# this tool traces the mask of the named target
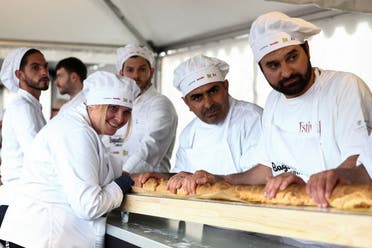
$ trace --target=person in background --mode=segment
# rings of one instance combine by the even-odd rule
[[[14,50],[6,57],[2,65],[0,73],[0,78],[5,87],[11,91],[16,93],[14,98],[6,107],[4,114],[2,129],[2,144],[1,157],[2,161],[1,168],[1,179],[3,184],[0,188],[0,225],[9,203],[15,192],[22,169],[25,165],[24,160],[24,153],[29,150],[32,142],[35,136],[46,123],[42,111],[42,107],[39,100],[42,91],[48,90],[49,84],[49,80],[48,65],[42,53],[38,50],[33,48],[22,47]]]
[[[120,79],[113,73],[99,71],[90,75],[86,80],[90,88],[84,88],[85,101],[80,103],[77,107],[69,109],[59,114],[49,122],[37,135],[34,141],[25,155],[25,161],[28,166],[24,168],[20,184],[19,191],[9,207],[0,230],[0,237],[21,246],[28,247],[103,247],[107,213],[121,204],[125,193],[129,191],[133,182],[128,175],[123,173],[120,167],[112,165],[100,135],[112,135],[130,119],[132,104],[139,91],[134,81],[128,78]]]
[[[123,169],[130,173],[135,173],[149,171],[168,172],[170,168],[170,161],[174,146],[178,119],[176,111],[170,100],[165,96],[157,92],[151,81],[154,74],[154,57],[151,51],[144,47],[133,45],[128,45],[117,50],[117,73],[121,76],[132,78],[141,90],[141,94],[136,98],[133,106],[132,117],[132,128],[128,125],[118,131],[116,135],[109,140],[112,154],[118,160],[122,161]],[[122,137],[129,136],[125,139]]]
[[[265,190],[266,197],[273,198],[278,190],[282,190],[291,184],[305,184],[308,195],[320,206],[325,208],[328,204],[327,200],[337,183],[344,181],[342,176],[350,172],[358,172],[361,168],[355,168],[357,158],[367,140],[369,131],[372,126],[372,95],[366,84],[358,76],[346,72],[323,70],[312,66],[310,60],[310,52],[308,43],[305,39],[320,32],[318,27],[302,19],[290,17],[282,13],[276,12],[271,12],[258,17],[252,25],[249,37],[249,41],[255,58],[269,84],[274,89],[268,97],[263,114],[263,132],[258,151],[259,164],[246,172],[219,177],[203,172],[199,173],[197,180],[199,184],[224,180],[234,184],[243,184],[266,183]],[[363,175],[352,177],[349,182],[364,182]]]
[[[144,173],[135,180],[137,186],[141,186],[149,177],[166,178],[170,177],[168,184],[169,190],[174,193],[181,187],[188,193],[195,193],[196,184],[192,173],[199,170],[205,170],[211,173],[222,175],[246,171],[256,164],[255,151],[261,132],[261,120],[262,108],[254,104],[237,100],[229,95],[229,81],[225,78],[230,66],[225,62],[216,58],[206,56],[199,54],[180,64],[174,71],[174,85],[182,94],[182,99],[188,107],[196,116],[182,131],[174,169],[171,171],[179,174]]]
[[[69,95],[70,99],[68,103],[63,105],[59,112],[62,112],[68,108],[76,105],[75,102],[78,104],[81,100],[77,97],[79,93],[83,87],[83,82],[87,76],[87,70],[86,66],[80,59],[73,57],[68,57],[58,62],[55,69],[56,75],[55,83],[61,95],[65,94]]]
[[[62,106],[68,102],[68,100],[60,98],[58,99],[57,99],[53,105],[52,109],[51,110],[51,115],[50,119],[57,115],[59,112]]]

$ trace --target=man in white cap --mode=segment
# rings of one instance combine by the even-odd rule
[[[225,78],[230,66],[225,62],[216,58],[198,55],[180,64],[174,71],[174,86],[181,91],[185,103],[196,116],[185,128],[180,135],[180,143],[177,153],[176,163],[173,172],[179,173],[169,178],[168,187],[173,194],[181,187],[188,193],[195,193],[196,186],[192,173],[198,170],[204,170],[215,174],[224,175],[246,171],[256,164],[254,157],[255,149],[261,134],[261,120],[262,108],[254,104],[237,100],[229,95],[229,82]],[[148,177],[168,177],[172,175],[157,175],[153,173],[137,179],[136,184],[144,183]]]
[[[19,179],[23,165],[24,152],[28,150],[35,136],[46,123],[42,113],[42,107],[39,100],[42,91],[47,90],[49,86],[49,75],[46,61],[42,53],[36,49],[23,47],[14,50],[7,56],[3,62],[0,73],[1,82],[11,91],[16,93],[15,97],[6,107],[4,114],[2,130],[2,136],[3,140],[1,154],[2,161],[1,168],[1,179],[3,184],[0,188],[0,191],[7,194],[0,193],[0,202],[1,208],[5,208],[11,195],[11,190]]]
[[[178,119],[176,111],[170,100],[165,96],[157,92],[151,81],[154,74],[154,57],[152,52],[148,49],[144,47],[133,45],[128,45],[117,50],[117,74],[128,77],[134,80],[142,92],[136,99],[133,105],[132,116],[132,128],[128,124],[118,131],[116,135],[110,139],[112,154],[123,162],[123,169],[130,173],[149,171],[168,172],[170,168],[170,161],[174,146]],[[128,136],[125,140],[123,138],[127,132]]]
[[[249,41],[255,58],[268,82],[274,89],[268,97],[263,114],[263,132],[259,147],[259,165],[253,169],[241,174],[230,175],[224,179],[232,183],[266,183],[265,193],[268,198],[274,197],[277,191],[285,189],[289,185],[294,183],[307,184],[307,193],[318,205],[324,207],[328,205],[327,200],[338,182],[363,182],[365,177],[355,177],[352,181],[345,178],[344,170],[354,170],[357,157],[367,139],[369,130],[372,126],[372,96],[366,84],[358,77],[350,73],[322,70],[311,66],[310,59],[309,46],[305,39],[320,32],[319,28],[312,24],[301,19],[289,17],[283,13],[271,12],[258,17],[252,25],[249,37]],[[210,175],[201,175],[199,182],[214,181],[221,179]]]

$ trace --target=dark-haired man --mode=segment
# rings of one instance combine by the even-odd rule
[[[21,174],[21,170],[23,166],[24,151],[28,150],[35,136],[46,123],[42,111],[42,107],[39,100],[42,91],[48,90],[49,84],[49,80],[48,65],[43,55],[39,50],[31,48],[22,47],[14,50],[6,57],[1,67],[0,76],[1,82],[11,91],[16,93],[15,97],[6,107],[3,120],[2,131],[2,145],[1,156],[2,160],[1,169],[1,179],[3,184],[0,188],[0,206],[1,214],[4,214],[7,206],[17,185],[18,180]],[[0,216],[1,223],[3,216]]]
[[[77,96],[79,92],[83,89],[83,82],[87,76],[87,69],[85,64],[79,59],[75,57],[68,57],[58,62],[55,69],[56,71],[56,76],[55,83],[59,90],[60,94],[68,94],[70,97],[70,101],[65,104],[59,109],[59,113],[74,105],[75,96]]]
[[[244,173],[229,175],[223,179],[235,184],[243,183],[250,184],[257,183],[266,184],[265,193],[268,198],[274,197],[278,190],[282,190],[291,184],[306,184],[307,193],[318,205],[324,207],[328,205],[327,199],[331,194],[336,184],[340,182],[353,182],[357,183],[368,182],[364,176],[349,178],[343,176],[349,172],[362,173],[356,166],[356,160],[368,137],[368,132],[372,126],[372,95],[366,84],[358,76],[345,72],[324,70],[311,66],[309,45],[305,39],[320,32],[320,28],[311,23],[299,18],[292,18],[282,13],[276,12],[270,12],[257,18],[250,30],[249,42],[256,60],[269,84],[274,89],[268,97],[265,106],[262,119],[263,125],[263,131],[259,147],[259,164]],[[199,171],[196,176],[199,182],[213,182],[222,178]]]
[[[190,110],[195,114],[195,118],[182,130],[179,139],[179,147],[177,153],[175,166],[172,170],[177,175],[162,173],[143,173],[134,178],[136,185],[140,187],[149,177],[162,178],[169,178],[167,186],[170,192],[174,193],[181,188],[187,193],[192,194],[196,192],[196,184],[192,173],[201,170],[220,175],[243,172],[256,165],[255,152],[261,133],[261,122],[262,108],[254,104],[233,98],[229,93],[229,82],[226,78],[230,66],[224,61],[217,58],[198,54],[181,63],[174,71],[174,85],[182,94],[182,99]]]

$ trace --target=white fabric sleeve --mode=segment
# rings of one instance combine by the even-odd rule
[[[123,199],[123,195],[119,186],[113,181],[105,185],[100,185],[100,178],[108,175],[101,175],[108,169],[102,168],[99,152],[104,152],[96,150],[99,146],[97,137],[92,130],[84,130],[80,128],[73,130],[61,130],[55,137],[51,145],[53,159],[57,165],[57,172],[60,176],[61,183],[65,192],[68,201],[76,215],[84,219],[96,219],[109,211],[120,206]],[[109,167],[108,163],[106,166]]]
[[[242,154],[239,162],[240,168],[244,171],[248,170],[255,166],[258,162],[256,157],[257,155],[257,148],[259,141],[262,132],[261,117],[257,112],[257,116],[251,116],[251,118],[255,118],[254,122],[251,120],[244,125],[243,130],[239,130],[243,133],[240,137],[242,146]]]
[[[338,95],[337,100],[337,118],[336,123],[338,123],[335,132],[335,137],[337,137],[337,143],[339,146],[343,161],[352,155],[359,154],[365,141],[368,136],[368,130],[366,120],[370,120],[372,109],[372,97],[370,91],[360,79],[352,74],[345,74],[347,75],[344,79],[347,83],[342,84],[341,94]]]
[[[186,153],[184,148],[180,146],[179,147],[176,154],[176,158],[175,165],[171,170],[172,173],[177,173],[183,171],[191,172],[187,165],[188,164],[187,159]]]
[[[363,164],[366,169],[368,173],[370,178],[372,178],[372,136],[370,135],[362,151],[359,156],[357,161],[357,165]]]
[[[272,160],[270,155],[270,151],[267,151],[268,148],[267,148],[270,144],[270,140],[269,136],[271,135],[271,127],[272,129],[271,122],[271,117],[269,117],[270,110],[272,109],[275,101],[278,96],[278,94],[276,91],[272,90],[269,95],[265,104],[264,110],[262,116],[261,125],[262,123],[262,127],[261,135],[260,135],[258,143],[255,149],[255,155],[254,157],[257,163],[257,164],[261,164],[266,166],[272,168],[272,163],[271,165]],[[265,144],[268,143],[267,145]]]
[[[45,124],[45,120],[33,107],[28,104],[21,104],[13,107],[9,111],[10,116],[15,133],[16,137],[20,144],[21,148],[23,152],[27,151],[37,133],[38,133]]]
[[[261,164],[266,166],[272,168],[271,163],[270,157],[268,154],[265,143],[265,135],[267,135],[267,134],[264,129],[260,137],[257,145],[254,152],[255,152],[254,157],[255,161],[257,164]]]
[[[169,147],[175,138],[178,119],[177,115],[171,103],[162,99],[151,104],[151,115],[148,121],[146,135],[142,138],[140,147],[131,155],[128,158],[123,166],[123,170],[128,171],[140,171],[141,168],[148,171],[152,167],[157,166],[161,162]]]

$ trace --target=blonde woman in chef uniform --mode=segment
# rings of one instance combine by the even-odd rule
[[[18,194],[10,205],[6,214],[0,230],[1,239],[26,247],[103,247],[104,241],[106,219],[105,215],[111,210],[120,206],[124,195],[130,188],[133,182],[130,177],[121,171],[121,166],[112,166],[109,157],[99,135],[112,135],[130,119],[132,104],[139,91],[134,81],[128,78],[118,79],[116,75],[106,72],[95,72],[84,81],[84,92],[86,100],[76,107],[69,109],[53,118],[37,135],[30,149],[25,156],[25,162],[28,166],[23,171]]]

